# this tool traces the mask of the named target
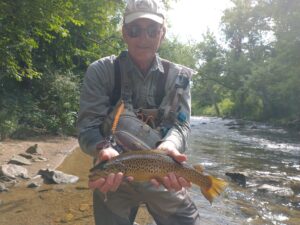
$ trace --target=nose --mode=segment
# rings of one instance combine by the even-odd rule
[[[147,34],[147,29],[143,29],[142,28],[141,33],[139,37],[141,39],[150,39],[150,37],[148,33]]]

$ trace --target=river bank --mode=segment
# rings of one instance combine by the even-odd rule
[[[78,147],[78,143],[77,139],[72,137],[54,136],[40,136],[38,137],[32,137],[25,140],[20,140],[8,139],[4,141],[0,142],[0,166],[6,164],[15,156],[26,153],[27,149],[36,145],[41,153],[39,156],[45,159],[44,160],[34,161],[36,162],[31,161],[31,165],[27,165],[25,166],[28,171],[29,177],[35,176],[40,169],[45,168],[54,169],[58,167],[68,155],[69,155]]]
[[[0,192],[0,225],[12,224],[15,225],[57,225],[61,224],[82,225],[93,224],[92,197],[92,191],[87,187],[88,179],[88,171],[92,164],[92,159],[81,151],[77,144],[77,140],[73,138],[49,137],[42,137],[44,138],[33,139],[25,141],[20,141],[10,140],[5,142],[1,142],[0,147],[1,165],[6,163],[13,155],[22,153],[29,147],[37,143],[43,151],[44,155],[48,160],[43,162],[39,162],[25,166],[28,170],[31,177],[35,176],[40,168],[45,168],[56,169],[65,173],[74,175],[79,177],[79,181],[74,184],[44,184],[36,188],[30,188],[26,187],[29,180],[20,180],[11,188],[6,192]],[[151,218],[143,207],[139,211],[136,221],[141,225],[151,224]]]

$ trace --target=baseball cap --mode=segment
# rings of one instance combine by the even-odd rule
[[[124,15],[124,23],[126,24],[130,23],[135,20],[141,18],[146,18],[154,21],[160,24],[164,23],[164,10],[163,5],[160,0],[127,0],[127,4]]]

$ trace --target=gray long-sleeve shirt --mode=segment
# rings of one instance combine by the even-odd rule
[[[102,123],[109,112],[111,106],[110,101],[114,87],[114,61],[117,56],[110,56],[98,60],[92,63],[88,68],[85,75],[80,98],[80,109],[78,118],[79,142],[81,149],[89,155],[96,156],[96,145],[105,138],[101,133],[99,128]],[[127,52],[123,52],[123,57],[120,58],[120,69],[123,76],[127,76],[131,83],[132,92],[132,103],[134,108],[160,108],[166,111],[170,109],[172,100],[172,94],[175,87],[176,78],[180,75],[191,78],[192,74],[192,70],[178,64],[170,63],[168,74],[165,86],[165,94],[159,107],[155,102],[155,94],[157,91],[157,79],[160,79],[164,72],[164,68],[158,54],[156,57],[150,69],[146,75],[143,75],[131,60]],[[161,141],[169,141],[173,142],[178,150],[182,152],[185,150],[190,127],[191,102],[190,89],[189,84],[186,89],[182,90],[178,100],[178,114],[184,115],[184,121],[175,120],[171,127]]]

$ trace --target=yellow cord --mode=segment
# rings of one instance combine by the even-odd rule
[[[115,115],[114,122],[113,120],[112,129],[111,127],[112,134],[114,134],[118,124],[121,114],[123,113],[125,108],[123,100],[122,100],[120,104],[117,109],[117,111]]]

